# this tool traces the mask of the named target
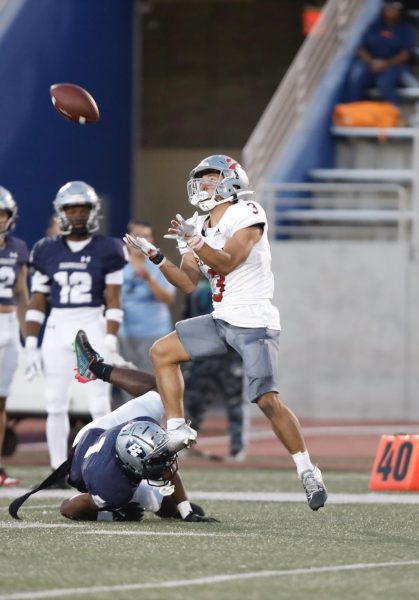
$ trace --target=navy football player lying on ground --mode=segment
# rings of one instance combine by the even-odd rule
[[[206,517],[201,507],[189,502],[177,468],[177,451],[186,446],[181,439],[174,450],[172,439],[169,447],[166,431],[160,426],[164,413],[159,394],[153,390],[155,383],[153,376],[137,371],[106,365],[101,357],[92,349],[84,332],[79,330],[75,342],[78,369],[75,376],[81,381],[89,381],[106,373],[106,380],[138,396],[112,412],[89,423],[77,434],[69,460],[56,470],[57,476],[63,476],[59,471],[63,466],[69,473],[68,482],[82,493],[62,502],[60,511],[63,516],[77,520],[142,521],[144,510],[150,511],[163,518],[177,518],[189,522],[217,522],[214,518]],[[47,488],[54,473],[37,488],[12,502],[9,508],[10,514],[17,518],[17,511],[27,497],[38,490]],[[103,367],[102,372],[94,375],[90,368],[96,370],[95,365]]]

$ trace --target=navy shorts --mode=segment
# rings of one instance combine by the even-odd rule
[[[206,357],[226,354],[228,346],[234,348],[242,358],[244,375],[243,382],[243,396],[251,402],[255,402],[264,394],[268,392],[279,392],[279,339],[280,331],[266,328],[248,328],[234,326],[220,319],[215,319],[209,314],[177,322],[176,331],[183,346],[192,360]]]

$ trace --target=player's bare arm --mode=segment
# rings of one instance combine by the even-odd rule
[[[16,284],[15,293],[17,308],[17,314],[21,333],[24,338],[26,334],[26,326],[25,319],[26,311],[28,307],[29,300],[29,296],[27,284],[27,268],[25,264],[20,270]]]
[[[204,263],[222,275],[227,275],[230,273],[246,260],[255,244],[260,240],[263,232],[263,225],[254,225],[243,229],[236,232],[228,241],[223,249],[217,250],[204,243],[203,247],[194,251]]]
[[[47,306],[47,300],[45,295],[39,292],[34,292],[31,297],[26,315],[26,334],[28,337],[31,336],[38,337],[41,327],[41,317],[40,313],[46,314]],[[29,311],[37,311],[40,317],[38,321],[32,320],[30,318],[31,314],[37,314],[35,313],[29,313]]]
[[[107,311],[114,309],[117,311],[121,311],[121,285],[111,284],[106,284],[105,290],[105,294],[106,306]],[[107,333],[114,335],[117,335],[119,328],[120,324],[120,320],[112,319],[112,312],[108,312],[106,316],[106,321]]]

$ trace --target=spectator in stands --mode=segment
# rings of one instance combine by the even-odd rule
[[[1,458],[6,431],[6,401],[17,366],[20,343],[19,334],[24,338],[25,334],[25,313],[28,303],[27,272],[27,266],[29,255],[26,242],[11,235],[16,223],[18,210],[17,205],[10,191],[0,185],[0,487],[17,486],[21,481],[8,475],[2,464]]]
[[[119,336],[121,354],[142,371],[152,374],[153,370],[149,356],[149,350],[154,341],[170,332],[173,326],[169,306],[174,303],[176,294],[174,286],[168,282],[157,267],[142,255],[129,251],[130,261],[124,269],[124,275],[122,291],[122,303],[124,314]],[[153,243],[154,239],[151,225],[148,221],[133,220],[128,223],[128,230],[132,235],[142,237]],[[113,408],[131,398],[124,392],[113,389]]]
[[[206,412],[211,404],[220,402],[225,405],[229,424],[230,447],[229,452],[229,459],[235,461],[245,460],[248,428],[249,424],[247,406],[243,403],[242,388],[243,369],[241,357],[233,348],[229,348],[227,354],[220,356],[213,356],[195,360],[184,365],[185,390],[184,399],[186,412],[191,421],[194,428],[199,431]],[[213,309],[211,287],[207,279],[201,279],[194,291],[187,296],[187,302],[184,317],[185,319],[211,313]]]
[[[398,106],[399,102],[399,96],[397,88],[400,85],[419,85],[419,83],[411,72],[409,64],[412,59],[415,46],[415,28],[404,18],[402,1],[384,0],[381,11],[380,18],[369,27],[357,52],[357,58],[350,71],[348,80],[347,101],[352,102],[364,99],[368,88],[374,86],[378,88],[382,99]]]

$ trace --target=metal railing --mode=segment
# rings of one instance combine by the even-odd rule
[[[292,183],[265,184],[262,188],[265,208],[270,229],[270,238],[277,239],[395,239],[413,243],[416,220],[416,213],[410,199],[411,195],[405,186],[396,184],[363,182],[355,183],[327,183],[302,182]]]
[[[244,162],[254,189],[258,187],[264,173],[278,154],[290,135],[301,125],[305,109],[310,99],[316,90],[321,79],[343,45],[346,33],[365,4],[365,0],[329,0],[322,12],[312,32],[306,39],[292,64],[270,102],[243,150]]]

